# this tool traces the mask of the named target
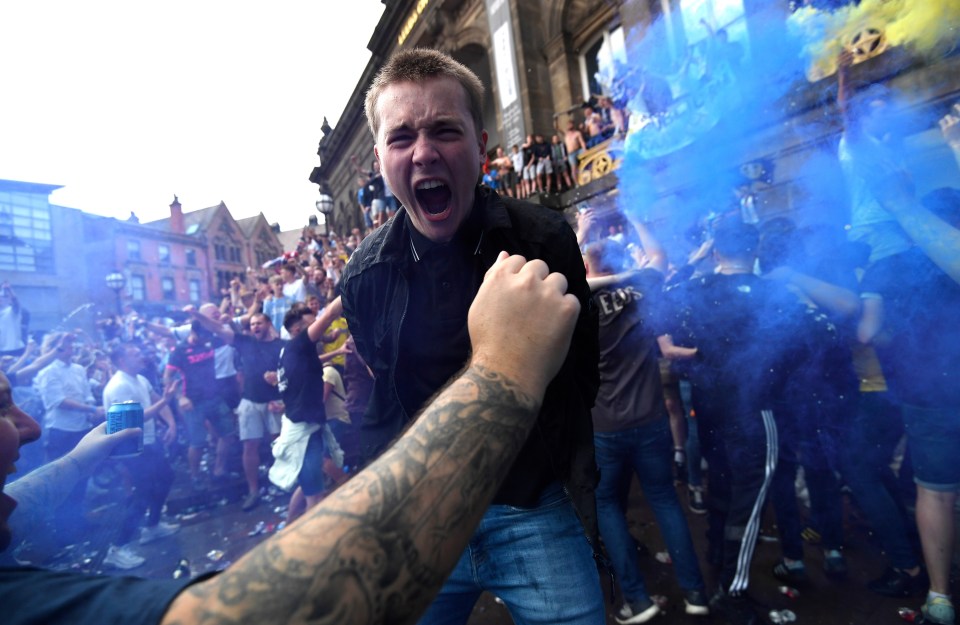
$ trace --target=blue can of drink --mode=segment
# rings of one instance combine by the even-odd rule
[[[117,445],[110,455],[114,457],[126,457],[138,455],[143,452],[143,435],[142,430],[144,423],[144,413],[141,404],[135,401],[126,401],[112,404],[107,413],[107,433],[111,434],[130,428],[141,428],[139,437],[125,441]]]

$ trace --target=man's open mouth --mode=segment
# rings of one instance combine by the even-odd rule
[[[415,196],[420,207],[426,212],[432,215],[438,215],[444,212],[448,207],[451,197],[451,193],[449,188],[445,183],[438,181],[433,180],[420,183],[415,190]]]

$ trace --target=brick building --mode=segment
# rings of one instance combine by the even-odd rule
[[[223,201],[215,206],[184,213],[176,196],[170,207],[171,217],[148,223],[143,225],[160,233],[185,236],[204,248],[203,263],[199,265],[206,277],[207,299],[219,300],[222,291],[228,288],[230,280],[237,276],[243,279],[247,268],[260,266],[265,262],[282,254],[283,249],[273,230],[262,215],[236,221]]]
[[[215,206],[185,213],[176,196],[170,207],[171,217],[142,224],[133,215],[126,221],[84,214],[83,238],[86,248],[86,271],[90,277],[88,291],[106,310],[113,310],[116,295],[105,284],[105,276],[115,271],[122,272],[127,283],[121,295],[122,302],[133,306],[143,315],[156,316],[178,311],[186,305],[220,301],[222,290],[227,288],[232,277],[244,277],[247,266],[257,266],[283,252],[279,241],[262,214],[236,222],[223,202]]]
[[[148,316],[165,315],[188,304],[197,304],[210,299],[210,285],[207,276],[207,246],[204,240],[184,234],[169,232],[140,223],[133,217],[125,221],[85,214],[84,238],[87,249],[87,269],[91,276],[90,292],[97,295],[98,301],[109,302],[117,295],[105,285],[105,276],[119,270],[125,277],[126,285],[121,295],[122,302],[133,305],[140,313]]]

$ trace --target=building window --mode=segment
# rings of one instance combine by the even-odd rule
[[[737,42],[746,47],[748,43],[745,12],[742,0],[681,0],[680,5],[685,39],[688,46],[693,46],[707,39],[710,35],[710,30],[703,23],[710,24],[716,33],[722,30],[726,31],[729,43]]]
[[[128,260],[135,261],[141,261],[141,246],[139,240],[127,240],[127,254]]]
[[[229,288],[229,272],[221,271],[216,271],[216,290],[219,292]]]
[[[616,73],[627,66],[627,56],[623,28],[619,26],[612,30],[603,32],[601,36],[590,45],[580,57],[582,80],[584,90],[583,97],[585,101],[589,101],[593,95],[611,95],[611,87]]]
[[[242,281],[244,280],[244,276],[238,272],[224,271],[216,271],[216,282],[215,289],[219,292],[223,292],[229,289],[231,280],[236,278]]]
[[[231,247],[229,250],[229,257],[231,262],[240,263],[241,261],[241,253],[239,247]]]
[[[219,261],[227,261],[226,252],[226,247],[222,244],[214,244],[215,259]]]
[[[131,299],[135,301],[144,301],[146,298],[146,289],[144,276],[137,274],[132,274],[130,277],[129,286]]]
[[[0,272],[13,271],[39,272],[50,273],[54,272],[50,207],[46,196],[33,193],[11,191],[0,193]]]
[[[187,249],[185,254],[186,258],[186,262],[187,266],[193,267],[197,266],[196,250],[192,249]]]
[[[164,264],[169,264],[171,261],[171,253],[169,245],[163,244],[158,245],[158,259],[159,263]]]
[[[189,283],[189,301],[192,303],[199,303],[201,298],[200,288],[200,281],[196,279],[190,279],[188,285]]]
[[[163,294],[162,296],[164,300],[176,300],[175,283],[173,277],[163,277],[161,280],[161,286]]]

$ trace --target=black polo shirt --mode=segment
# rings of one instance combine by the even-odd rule
[[[410,251],[413,261],[410,265],[408,306],[401,325],[396,379],[399,396],[405,411],[412,416],[453,376],[465,366],[471,350],[467,324],[467,315],[484,274],[478,250],[482,235],[480,212],[475,209],[448,243],[435,243],[410,227]]]

